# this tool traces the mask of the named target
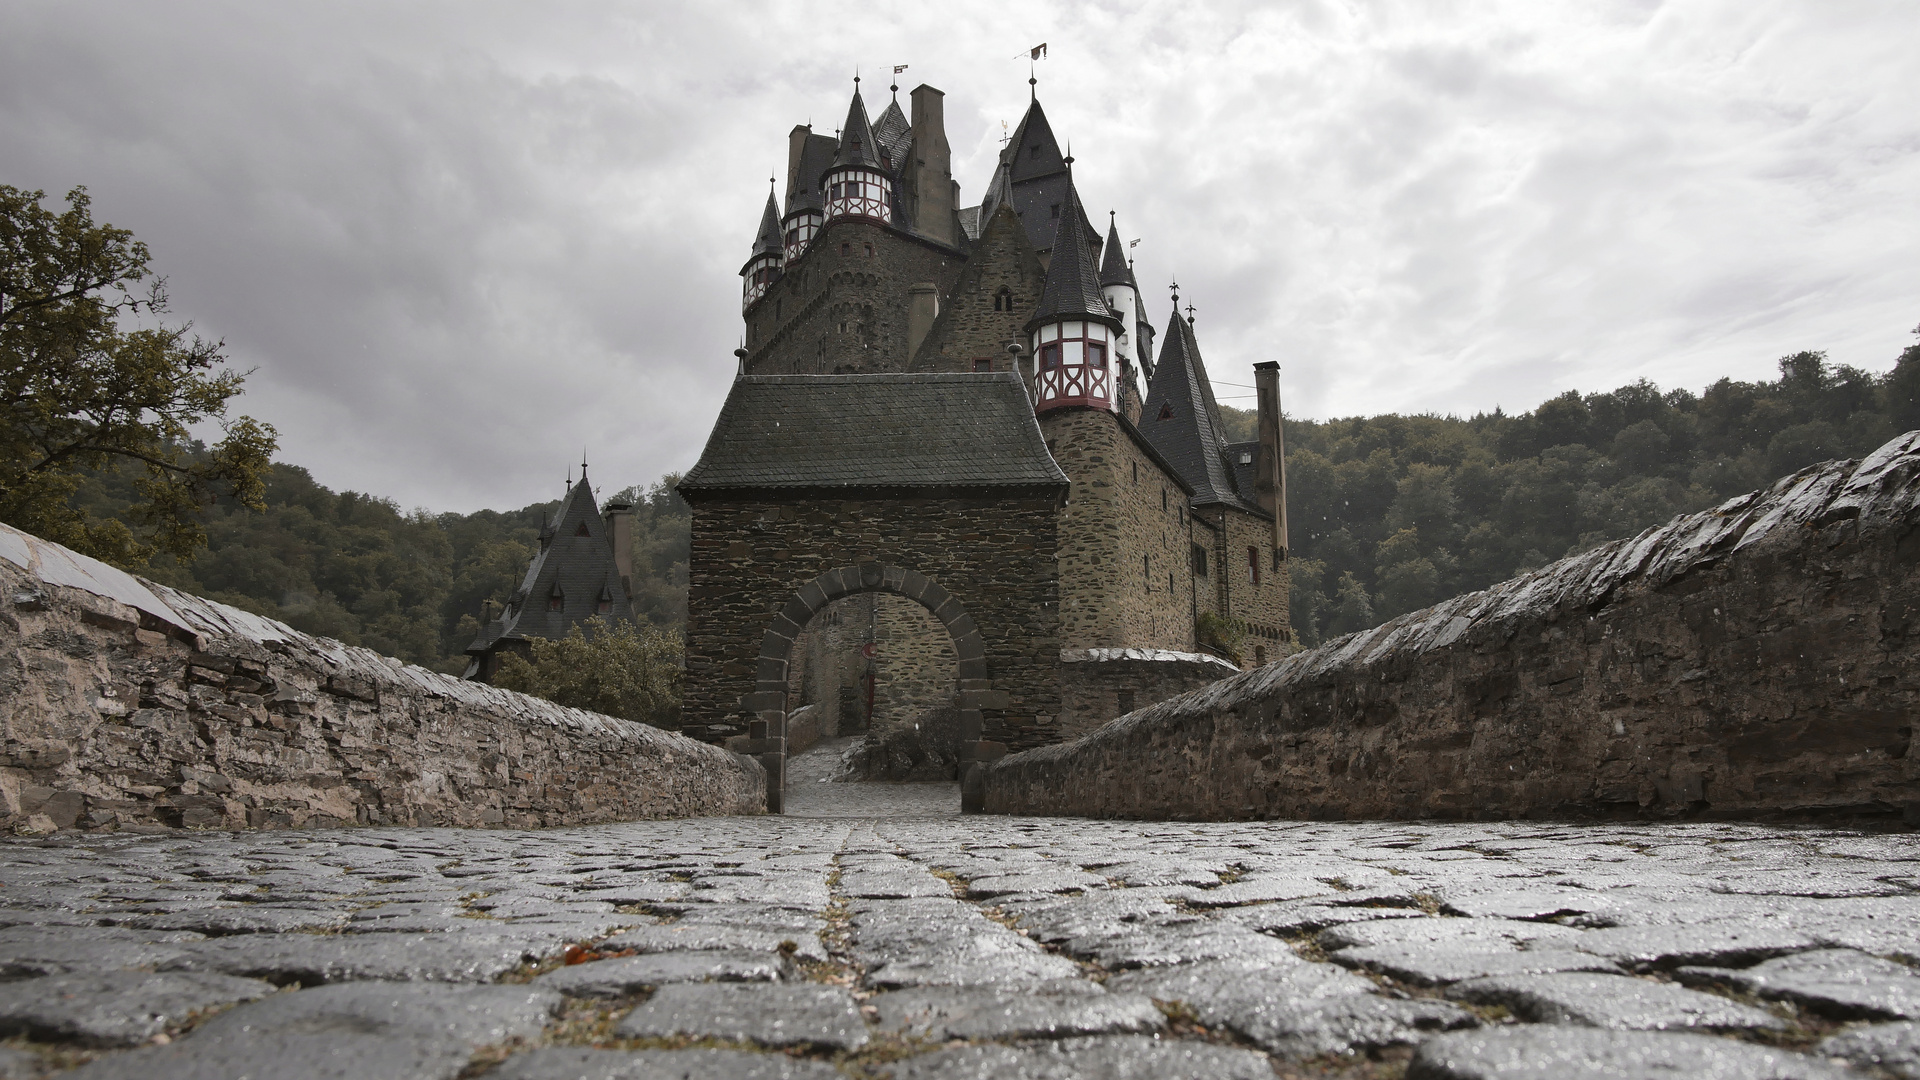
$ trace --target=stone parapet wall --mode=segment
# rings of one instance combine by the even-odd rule
[[[1920,816],[1920,759],[1909,753],[1920,696],[1920,431],[1898,438],[1859,463],[1833,462],[1801,471],[1772,487],[1519,577],[1131,714],[1077,741],[1012,755],[991,765],[979,782],[989,812],[1186,819],[1314,818],[1718,816],[1914,820]]]
[[[385,824],[528,827],[764,811],[765,774],[753,760],[653,728],[442,675],[139,579],[0,525],[0,811],[0,827],[37,831],[160,825],[221,828]]]
[[[1063,738],[1077,738],[1125,714],[1239,674],[1239,669],[1225,660],[1208,655],[1156,649],[1104,648],[1096,649],[1062,650],[1060,672],[1062,703],[1059,726]]]

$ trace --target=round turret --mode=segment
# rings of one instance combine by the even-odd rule
[[[751,307],[782,276],[785,259],[780,227],[777,201],[771,191],[769,196],[750,257],[740,271],[743,281],[743,310]]]
[[[875,137],[859,92],[856,87],[835,160],[822,177],[826,221],[847,217],[860,217],[884,223],[892,223],[892,180]]]
[[[1037,313],[1027,325],[1035,360],[1036,412],[1075,405],[1116,410],[1116,345],[1126,325],[1109,308],[1100,291],[1089,238],[1082,228],[1083,214],[1070,177]]]

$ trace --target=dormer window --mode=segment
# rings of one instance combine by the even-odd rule
[[[604,587],[596,603],[596,613],[600,615],[609,615],[612,610],[612,596],[609,588]]]
[[[590,537],[591,534],[587,522],[583,521],[578,524],[574,535],[578,537]]]
[[[564,594],[556,584],[548,599],[547,609],[551,612],[558,612],[563,610],[564,606]]]
[[[1163,403],[1162,407],[1157,418],[1160,421],[1165,421],[1173,418],[1173,412],[1169,403]]]

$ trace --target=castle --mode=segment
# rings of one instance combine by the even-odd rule
[[[1162,331],[1151,323],[1112,214],[1104,240],[1089,218],[1036,92],[975,205],[963,206],[944,129],[942,92],[924,84],[871,120],[857,83],[838,137],[792,128],[784,193],[771,191],[742,271],[744,335],[735,383],[700,460],[678,488],[693,510],[685,716],[715,738],[744,730],[742,745],[778,766],[792,716],[844,733],[876,726],[950,732],[962,765],[1072,736],[1134,708],[1231,672],[1213,627],[1244,636],[1239,663],[1262,664],[1289,639],[1285,476],[1277,364],[1254,364],[1259,439],[1230,443],[1191,322],[1175,308]]]

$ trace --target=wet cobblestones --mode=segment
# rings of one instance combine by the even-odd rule
[[[403,829],[94,836],[0,843],[0,1077],[551,1078],[758,1077],[1515,1077],[1519,1076],[1920,1077],[1920,837],[1732,824],[1144,823],[958,816],[955,786],[819,784],[828,749],[797,761],[789,816],[653,822],[536,832]]]

